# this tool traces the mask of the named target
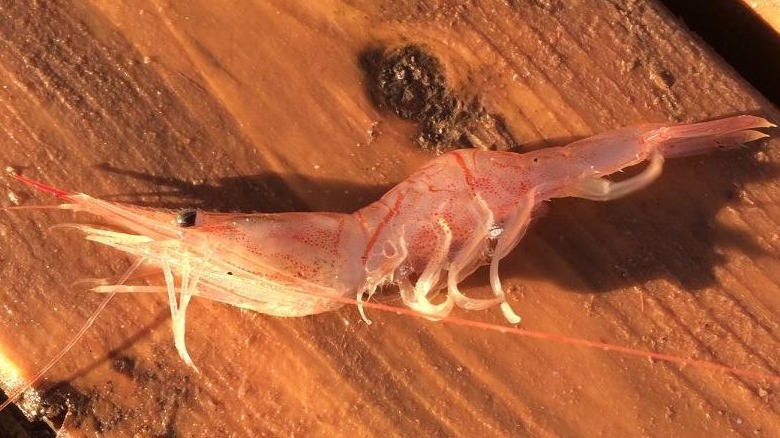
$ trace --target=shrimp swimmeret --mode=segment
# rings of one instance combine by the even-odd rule
[[[752,129],[775,126],[761,117],[738,116],[707,122],[675,126],[651,125],[624,128],[577,141],[564,147],[554,147],[523,154],[470,149],[453,151],[434,159],[374,203],[351,214],[324,213],[216,214],[188,209],[178,212],[124,205],[54,188],[20,175],[13,177],[66,201],[59,208],[96,215],[125,231],[76,224],[88,239],[136,256],[136,264],[117,282],[104,281],[91,290],[112,294],[120,292],[159,292],[168,294],[176,349],[185,362],[194,367],[185,345],[185,313],[191,298],[196,296],[275,316],[302,316],[334,310],[346,303],[357,303],[362,316],[365,302],[383,285],[397,285],[404,305],[430,319],[444,319],[455,306],[476,311],[498,306],[510,324],[521,321],[508,302],[498,274],[499,261],[517,245],[541,204],[549,199],[570,196],[603,201],[619,198],[647,186],[660,175],[664,159],[708,152],[713,149],[736,146],[768,136]],[[490,284],[494,297],[487,299],[467,298],[457,285],[482,265],[489,265]],[[650,162],[641,173],[618,183],[603,177],[644,161]],[[134,278],[146,278],[149,266],[163,270],[164,285],[133,285]]]

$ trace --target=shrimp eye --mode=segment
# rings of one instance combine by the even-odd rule
[[[177,213],[176,220],[176,224],[180,227],[185,228],[192,227],[196,225],[197,215],[197,210],[193,208],[187,208],[181,210]]]

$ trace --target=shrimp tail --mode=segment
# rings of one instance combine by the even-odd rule
[[[754,130],[758,128],[772,128],[777,126],[764,118],[748,115],[741,115],[733,117],[698,123],[664,127],[654,130],[648,135],[647,140],[653,142],[658,142],[658,151],[665,157],[680,157],[701,154],[716,148],[721,149],[727,149],[737,147],[749,142],[768,137],[767,134]]]

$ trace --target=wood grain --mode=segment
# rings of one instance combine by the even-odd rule
[[[439,58],[451,88],[478,98],[490,113],[500,115],[514,139],[529,148],[551,145],[621,126],[649,121],[691,121],[750,112],[780,120],[775,109],[659,5],[651,1],[409,2],[244,2],[228,7],[215,1],[60,2],[0,2],[0,114],[2,161],[51,184],[114,200],[175,208],[194,206],[220,211],[353,210],[373,200],[433,156],[415,147],[415,126],[373,106],[359,58],[368,49],[417,43]],[[267,435],[392,436],[606,436],[777,435],[780,400],[777,384],[630,357],[375,312],[368,327],[353,308],[306,318],[278,319],[196,299],[189,312],[187,342],[201,375],[186,368],[175,353],[164,296],[120,296],[81,343],[48,374],[48,386],[58,382],[75,407],[64,428],[74,436],[255,436]],[[776,139],[761,147],[668,162],[663,178],[646,191],[613,203],[558,200],[502,265],[502,276],[525,327],[775,373],[780,372],[780,235],[780,148]],[[101,300],[72,284],[79,279],[117,275],[130,260],[50,226],[77,219],[59,211],[0,212],[1,350],[29,375],[56,352]],[[52,202],[6,179],[4,190],[25,204]],[[480,270],[468,283],[471,295],[487,291],[487,275]],[[459,316],[506,325],[497,310]]]

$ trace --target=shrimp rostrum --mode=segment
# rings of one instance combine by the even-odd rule
[[[446,317],[455,306],[476,311],[498,306],[508,321],[516,324],[520,319],[508,303],[499,278],[499,261],[517,245],[541,204],[549,199],[570,196],[602,201],[613,200],[647,186],[660,175],[665,158],[697,154],[738,145],[767,136],[753,129],[775,126],[761,117],[739,116],[707,122],[674,126],[648,125],[624,128],[580,140],[568,145],[524,153],[466,150],[456,150],[434,159],[374,203],[351,214],[324,213],[220,214],[187,209],[179,212],[128,206],[58,189],[17,174],[15,178],[66,201],[59,208],[98,215],[116,228],[74,224],[88,239],[136,256],[136,264],[118,281],[105,280],[91,289],[98,292],[158,292],[168,294],[176,348],[186,364],[193,365],[185,345],[185,312],[192,297],[200,297],[275,316],[302,316],[333,310],[348,302],[362,303],[384,285],[397,285],[403,304],[433,320]],[[492,298],[468,298],[457,285],[482,265],[488,265]],[[639,174],[617,183],[604,177],[647,160],[648,164]],[[137,281],[148,277],[150,270],[162,270],[164,284],[150,285]]]

